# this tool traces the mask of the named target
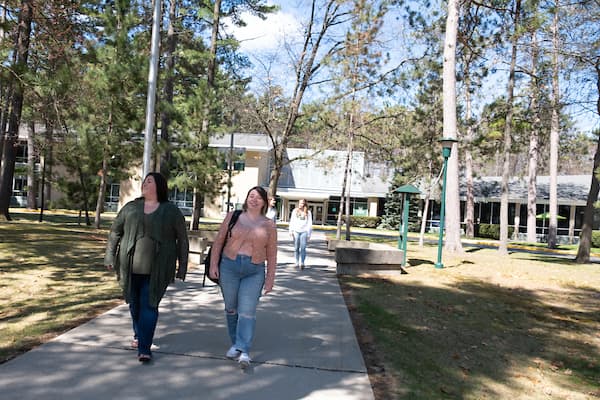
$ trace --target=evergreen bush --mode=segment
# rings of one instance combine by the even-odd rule
[[[591,239],[593,248],[600,248],[600,231],[592,231],[592,237]]]
[[[351,226],[357,227],[368,228],[377,228],[381,222],[381,218],[376,216],[351,216],[350,221]]]
[[[479,233],[478,237],[483,238],[488,238],[496,240],[500,240],[500,225],[496,224],[479,224]],[[510,226],[508,230],[508,237],[512,237],[514,231],[514,227]]]

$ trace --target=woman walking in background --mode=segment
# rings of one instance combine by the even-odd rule
[[[126,204],[119,212],[111,227],[104,262],[108,269],[115,270],[126,301],[129,305],[134,334],[132,346],[138,349],[138,361],[145,362],[152,360],[151,347],[158,318],[158,306],[168,286],[176,277],[184,281],[187,270],[189,245],[184,217],[177,206],[168,201],[168,191],[166,179],[160,173],[152,172],[147,175],[142,184],[142,196]]]
[[[277,217],[276,203],[276,199],[273,197],[269,196],[268,201],[268,208],[266,213],[266,217],[272,220],[276,223]]]
[[[289,232],[294,242],[294,255],[297,268],[304,269],[306,256],[306,247],[312,232],[312,215],[308,208],[307,203],[305,199],[300,199],[297,207],[292,212],[289,224]]]
[[[265,295],[272,291],[275,277],[277,259],[277,233],[275,223],[265,216],[268,205],[267,192],[261,187],[257,186],[249,190],[243,206],[243,210],[228,236],[228,226],[234,212],[229,213],[221,225],[211,252],[209,275],[219,280],[224,301],[228,332],[232,345],[226,353],[226,358],[237,359],[243,369],[251,364],[250,350],[254,337],[256,321],[256,311],[263,287]],[[219,254],[223,255],[219,266]]]

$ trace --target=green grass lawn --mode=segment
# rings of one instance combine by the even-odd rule
[[[444,269],[434,268],[437,252],[435,244],[420,247],[414,242],[408,243],[406,274],[384,279],[380,277],[340,277],[377,399],[592,399],[600,396],[600,264],[579,265],[550,255],[515,252],[502,258],[495,249],[466,248],[463,254],[443,254]],[[77,215],[46,215],[45,223],[38,223],[36,214],[13,213],[14,221],[0,223],[0,363],[5,361],[123,302],[113,273],[106,270],[102,264],[109,220],[98,230],[77,223]],[[383,241],[395,246],[395,240],[372,238],[366,240]]]
[[[107,229],[98,230],[78,224],[76,216],[45,214],[43,223],[37,223],[37,215],[25,213],[12,213],[13,221],[0,223],[0,317],[0,363],[43,342],[52,337],[80,324],[100,313],[113,307],[120,302],[121,293],[112,272],[108,272],[102,264]]]
[[[437,246],[409,246],[407,274],[384,280],[380,277],[340,277],[340,282],[345,292],[378,399],[593,399],[600,395],[600,265],[581,265],[547,256],[517,253],[501,259],[495,249],[471,249],[461,256],[444,255],[444,269],[434,269]]]

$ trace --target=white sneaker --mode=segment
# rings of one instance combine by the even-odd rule
[[[251,359],[247,353],[242,352],[239,357],[238,363],[239,362],[241,368],[244,369],[250,366],[251,360]]]
[[[226,356],[227,358],[232,359],[236,359],[240,356],[241,352],[241,351],[236,348],[234,347],[236,346],[233,346],[227,351]]]

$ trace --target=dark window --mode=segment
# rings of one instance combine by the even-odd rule
[[[28,161],[28,154],[27,143],[25,142],[19,142],[16,146],[16,163],[27,163]]]

